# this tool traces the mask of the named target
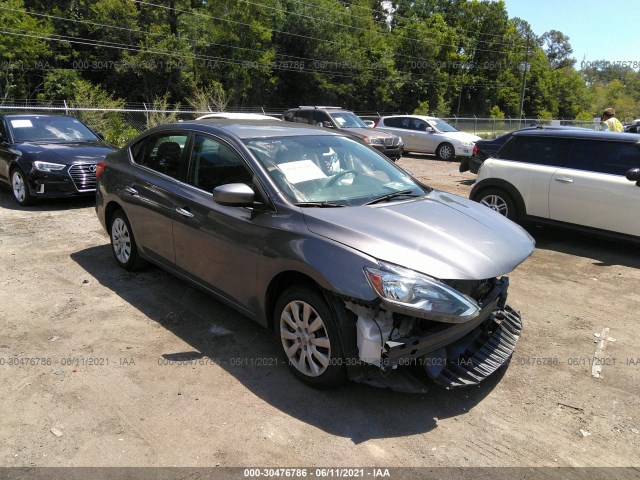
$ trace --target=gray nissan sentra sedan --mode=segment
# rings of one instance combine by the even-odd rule
[[[265,327],[273,329],[291,370],[303,381],[317,387],[333,387],[348,379],[417,392],[431,380],[448,387],[477,384],[509,360],[521,331],[520,315],[506,304],[509,273],[534,251],[534,241],[521,227],[476,202],[426,187],[369,146],[328,129],[278,122],[235,120],[202,120],[159,126],[144,133],[98,164],[97,215],[109,234],[115,260],[123,269],[134,270],[149,261],[199,286]]]

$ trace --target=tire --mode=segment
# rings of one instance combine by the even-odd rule
[[[27,206],[33,204],[35,199],[31,194],[24,174],[20,168],[17,167],[12,170],[10,175],[11,181],[11,191],[14,199],[20,206]]]
[[[140,257],[130,224],[125,213],[121,210],[117,210],[113,215],[110,222],[109,231],[112,253],[119,266],[128,271],[134,271],[139,269],[147,263]]]
[[[282,346],[282,351],[291,371],[306,384],[318,388],[334,388],[344,384],[347,378],[343,354],[339,339],[335,318],[325,299],[316,291],[306,286],[294,286],[287,289],[280,297],[277,303],[274,315],[274,330],[277,338]]]
[[[455,158],[455,150],[453,146],[449,143],[442,143],[437,147],[436,151],[436,155],[438,159],[442,160],[449,161]]]
[[[474,196],[474,200],[481,204],[486,206],[508,218],[513,221],[517,222],[519,218],[519,213],[512,197],[508,193],[501,189],[497,188],[490,188],[481,191],[476,195]]]

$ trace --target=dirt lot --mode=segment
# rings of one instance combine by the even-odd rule
[[[524,330],[510,367],[479,387],[449,391],[433,386],[427,395],[407,395],[355,383],[335,392],[318,392],[296,381],[279,359],[278,348],[268,332],[223,305],[160,270],[152,268],[133,275],[120,270],[111,258],[107,237],[96,218],[91,200],[53,201],[25,209],[16,208],[7,190],[0,191],[0,466],[574,466],[640,466],[640,321],[640,251],[637,246],[614,243],[562,231],[534,229],[538,250],[511,275],[510,304],[522,313]],[[430,185],[466,196],[474,175],[458,173],[457,164],[416,156],[399,162]],[[591,376],[598,339],[595,334],[609,339],[602,355],[602,379]]]

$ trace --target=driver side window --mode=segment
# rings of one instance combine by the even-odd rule
[[[243,183],[248,185],[252,184],[253,175],[239,155],[224,143],[208,137],[196,135],[191,154],[190,169],[188,179],[188,184],[209,192],[221,185],[233,183]]]

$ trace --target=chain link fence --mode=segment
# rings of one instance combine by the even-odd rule
[[[110,143],[120,146],[138,134],[154,126],[170,122],[191,120],[208,113],[212,113],[212,109],[202,111],[182,108],[178,109],[155,109],[143,104],[131,104],[124,108],[106,108],[70,106],[66,101],[46,102],[31,100],[22,100],[0,105],[0,113],[9,114],[64,114],[77,117],[103,136]],[[455,116],[442,118],[459,130],[476,134],[486,138],[493,138],[501,134],[531,125],[569,125],[600,130],[600,123],[595,119],[589,122],[559,119],[514,118],[496,119],[498,118],[462,117]],[[245,107],[231,109],[235,112],[250,113],[260,113],[280,118],[286,108]],[[356,112],[356,114],[372,117],[399,114],[395,112]]]

